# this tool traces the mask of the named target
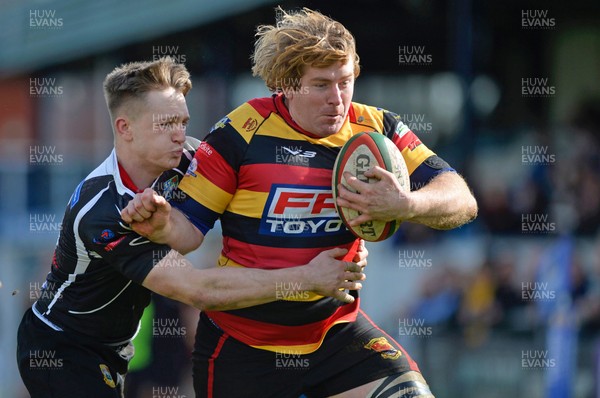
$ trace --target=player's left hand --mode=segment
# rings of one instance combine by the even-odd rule
[[[308,289],[320,295],[332,297],[337,299],[345,303],[352,303],[355,299],[345,290],[359,290],[363,287],[361,281],[366,279],[366,275],[360,271],[364,267],[354,262],[338,260],[341,257],[347,254],[348,250],[344,248],[333,248],[322,252],[315,257],[306,266],[301,267],[305,272]]]
[[[370,183],[363,182],[348,172],[344,172],[344,177],[349,186],[354,189],[356,193],[350,191],[341,184],[338,185],[339,192],[337,200],[338,206],[349,208],[360,212],[361,215],[350,221],[350,225],[355,226],[371,220],[388,221],[409,219],[414,216],[412,209],[411,193],[403,191],[395,176],[391,173],[377,166],[376,166],[364,173],[364,177],[375,178],[377,181]]]
[[[367,264],[367,258],[369,253],[368,250],[365,245],[365,241],[361,238],[360,241],[357,251],[356,255],[353,257],[352,261],[354,261],[360,267],[362,273]]]

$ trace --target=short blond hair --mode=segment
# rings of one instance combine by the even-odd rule
[[[280,91],[288,88],[297,89],[300,85],[300,80],[306,66],[317,67],[328,67],[339,62],[343,63],[353,59],[354,67],[354,78],[360,74],[359,57],[356,51],[355,39],[349,31],[340,23],[325,16],[319,12],[304,8],[298,11],[289,13],[278,7],[276,11],[277,16],[275,25],[260,25],[257,29],[255,47],[252,57],[253,65],[252,69],[253,75],[261,77],[271,91]]]
[[[190,75],[185,66],[175,62],[171,57],[163,57],[157,60],[149,62],[134,62],[122,65],[116,68],[110,73],[106,77],[103,84],[105,99],[112,118],[113,118],[117,110],[127,101],[131,99],[143,100],[146,93],[150,91],[159,90],[163,90],[171,87],[185,95],[188,93],[192,86]]]

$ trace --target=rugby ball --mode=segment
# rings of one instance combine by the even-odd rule
[[[343,176],[344,172],[348,171],[362,181],[372,184],[376,179],[364,177],[364,173],[373,167],[378,166],[394,174],[398,180],[402,189],[406,191],[410,190],[409,174],[404,160],[399,150],[391,140],[382,134],[375,132],[363,132],[352,137],[342,146],[334,164],[332,179],[332,189],[334,202],[337,212],[344,224],[354,235],[367,241],[375,242],[384,240],[392,236],[400,226],[400,221],[396,220],[387,222],[374,220],[353,227],[349,226],[349,221],[359,216],[360,212],[355,210],[338,206],[337,201],[338,191],[338,184],[341,184],[347,189],[353,192],[357,192],[347,184]]]

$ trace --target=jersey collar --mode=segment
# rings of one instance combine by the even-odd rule
[[[135,185],[130,177],[126,171],[118,161],[117,160],[119,175],[120,173],[121,180],[124,186],[132,191],[136,193],[141,193],[142,191]]]
[[[273,95],[274,103],[278,113],[284,120],[287,124],[297,131],[303,134],[312,138],[323,138],[316,135],[305,130],[296,123],[291,116],[288,108],[285,103],[285,97],[282,93],[278,93]]]

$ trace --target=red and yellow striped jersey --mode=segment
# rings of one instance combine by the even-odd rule
[[[353,259],[358,241],[343,225],[335,210],[331,188],[332,168],[340,147],[352,136],[363,131],[376,131],[387,135],[400,149],[411,174],[434,154],[402,123],[397,115],[379,108],[353,103],[342,129],[333,136],[319,138],[303,130],[292,121],[281,94],[272,97],[255,99],[240,106],[218,122],[198,149],[186,176],[178,187],[187,194],[188,200],[176,204],[205,235],[220,217],[223,234],[223,248],[218,265],[270,269],[283,268],[306,264],[323,250],[335,247],[346,247],[351,249],[345,259]],[[222,329],[233,337],[251,346],[272,351],[293,350],[298,353],[311,353],[319,347],[328,329],[337,323],[354,321],[359,304],[358,298],[353,304],[343,305],[335,299],[318,296],[312,293],[292,294],[293,286],[274,286],[282,300],[245,309],[207,313]],[[441,170],[427,169],[430,171],[414,173],[428,179]]]

